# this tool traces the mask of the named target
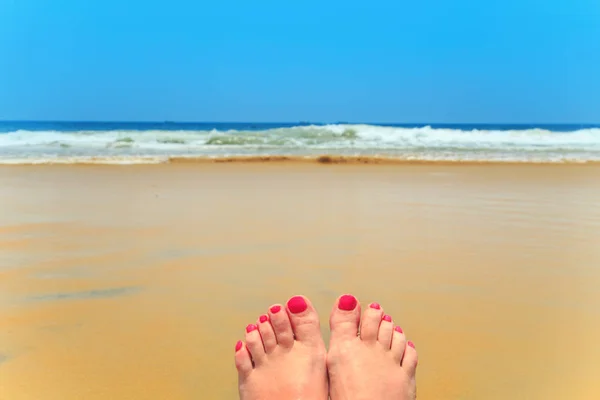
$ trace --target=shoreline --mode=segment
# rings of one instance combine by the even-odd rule
[[[355,156],[333,155],[298,156],[274,155],[272,156],[219,156],[215,157],[207,156],[163,156],[115,157],[88,157],[58,158],[51,160],[23,160],[7,161],[0,159],[0,167],[22,166],[91,165],[97,166],[102,165],[123,166],[189,164],[292,164],[355,165],[423,165],[446,166],[477,165],[504,166],[514,165],[518,166],[535,165],[562,166],[600,166],[600,160],[587,160],[583,161],[569,160],[501,160],[463,159],[459,160],[443,159],[434,160],[430,159],[416,159],[381,156]]]

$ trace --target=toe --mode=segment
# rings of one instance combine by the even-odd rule
[[[287,310],[291,323],[295,338],[297,341],[311,345],[320,346],[323,342],[321,335],[318,314],[308,299],[303,296],[294,296],[287,301]]]
[[[383,315],[383,311],[378,303],[371,303],[368,308],[363,311],[362,319],[360,329],[360,336],[363,341],[371,343],[375,343],[377,341],[379,328]]]
[[[269,310],[269,318],[274,331],[278,346],[285,348],[290,348],[293,346],[294,338],[291,323],[287,314],[281,305],[272,305]]]
[[[418,362],[418,357],[416,349],[412,341],[408,341],[404,351],[404,355],[402,361],[402,366],[406,371],[409,376],[414,377],[416,373],[416,370]]]
[[[260,334],[257,325],[251,324],[246,327],[246,346],[250,354],[255,365],[260,365],[264,360],[266,354]]]
[[[382,344],[386,350],[391,348],[392,335],[393,329],[392,317],[388,315],[384,315],[380,323],[378,335],[378,342]]]
[[[394,329],[392,337],[391,351],[394,358],[400,365],[405,351],[406,343],[406,338],[401,327],[397,325]]]
[[[351,295],[342,295],[336,302],[333,308],[330,318],[331,341],[352,339],[357,337],[360,314],[360,305],[355,297]]]
[[[235,347],[235,364],[239,374],[240,378],[244,378],[248,376],[253,369],[251,358],[249,353],[246,347],[242,341],[238,341]]]
[[[257,324],[260,335],[262,339],[265,351],[268,354],[272,352],[277,346],[277,342],[273,328],[269,320],[268,315],[260,315],[259,319]]]

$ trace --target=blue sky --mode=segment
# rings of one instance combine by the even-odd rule
[[[454,122],[600,122],[600,0],[456,0],[304,1],[107,0],[0,0],[0,119],[69,120],[279,121]]]

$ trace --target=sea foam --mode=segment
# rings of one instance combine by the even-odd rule
[[[317,157],[323,155],[354,157],[378,157],[402,160],[439,161],[540,162],[600,162],[600,128],[590,128],[561,132],[543,129],[497,130],[434,128],[430,126],[408,127],[365,125],[333,124],[282,127],[260,130],[220,130],[216,129],[196,130],[84,130],[77,131],[41,130],[17,130],[0,134],[0,163],[8,164],[33,163],[78,163],[83,162],[128,164],[167,162],[174,157],[207,158],[266,156]]]

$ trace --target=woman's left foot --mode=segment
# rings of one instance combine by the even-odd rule
[[[326,366],[326,349],[321,335],[318,316],[310,301],[302,296],[295,296],[288,301],[285,307],[277,304],[270,307],[268,314],[261,315],[256,324],[247,325],[245,343],[240,341],[236,344],[235,363],[238,371],[240,400],[268,400],[305,399],[324,400],[328,399],[328,382]]]

